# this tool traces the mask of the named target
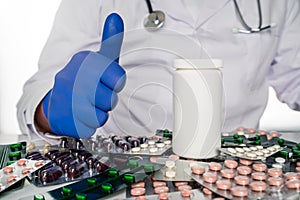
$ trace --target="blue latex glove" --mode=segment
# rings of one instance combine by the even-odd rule
[[[104,25],[101,47],[99,52],[83,51],[75,54],[70,61],[61,71],[56,74],[54,86],[45,97],[43,101],[43,107],[44,113],[49,123],[52,132],[58,135],[70,136],[77,138],[87,138],[93,135],[96,129],[104,124],[108,118],[108,113],[117,103],[117,93],[122,89],[125,84],[126,77],[125,72],[118,63],[119,56],[123,38],[124,25],[120,16],[114,13],[108,16]]]

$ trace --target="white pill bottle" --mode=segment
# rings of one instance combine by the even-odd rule
[[[222,60],[214,59],[176,59],[174,62],[175,71],[173,77],[173,113],[174,117],[173,132],[173,152],[182,157],[200,159],[210,158],[218,155],[218,151],[221,146],[222,111],[223,82],[221,69],[222,67]]]

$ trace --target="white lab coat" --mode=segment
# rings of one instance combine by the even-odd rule
[[[117,107],[111,112],[108,122],[98,130],[102,132],[121,134],[142,135],[152,134],[156,129],[165,128],[172,129],[172,74],[174,70],[172,62],[175,58],[215,58],[223,60],[224,96],[224,118],[223,131],[228,131],[240,126],[257,128],[267,103],[268,93],[268,86],[274,86],[279,100],[286,103],[293,109],[300,110],[300,15],[299,0],[261,0],[263,25],[276,23],[276,27],[259,33],[251,34],[233,34],[232,28],[243,28],[237,16],[232,0],[198,0],[191,5],[189,0],[152,0],[152,6],[154,10],[160,10],[165,13],[166,19],[163,29],[153,32],[146,31],[143,26],[144,19],[148,14],[148,9],[144,0],[63,0],[56,16],[52,31],[39,60],[39,71],[25,83],[23,95],[18,104],[18,119],[22,132],[30,134],[33,141],[36,137],[34,123],[34,113],[38,104],[44,96],[53,86],[55,74],[62,69],[75,53],[82,50],[90,50],[95,51],[99,49],[102,32],[103,23],[107,15],[115,11],[123,18],[125,27],[124,41],[121,52],[120,63],[127,72],[127,82],[125,88],[119,95],[119,101]],[[258,14],[256,1],[237,0],[246,22],[254,28],[258,25]]]

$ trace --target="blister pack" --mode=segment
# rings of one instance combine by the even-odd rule
[[[276,168],[267,168],[267,165],[261,162],[243,159],[238,160],[231,160],[227,159],[223,164],[213,162],[208,164],[208,167],[198,166],[194,166],[185,169],[185,172],[201,185],[219,195],[229,199],[260,199],[279,198],[284,199],[292,195],[300,189],[300,183],[299,176],[295,173],[288,175],[283,175],[282,169]]]
[[[36,161],[25,159],[19,159],[19,160],[8,166],[7,166],[0,170],[0,192],[2,192],[20,181],[21,181],[26,177],[30,175],[34,172],[48,163],[50,161],[40,160],[34,160]]]
[[[89,151],[97,153],[110,153],[115,154],[136,155],[161,155],[171,148],[171,141],[169,138],[156,136],[150,137],[135,137],[131,136],[103,135],[100,134],[95,137],[90,139],[82,140],[85,146]]]
[[[148,160],[144,159],[140,157],[131,157],[127,162],[112,168],[106,170],[100,174],[71,184],[48,192],[44,194],[38,194],[33,197],[36,199],[44,199],[48,200],[53,199],[78,199],[82,200],[89,199],[99,199],[115,193],[135,183],[145,179],[145,178],[161,168],[161,165],[152,163]],[[22,198],[22,200],[32,199],[32,196],[28,197]]]
[[[26,142],[20,142],[18,143],[8,144],[4,145],[0,145],[0,169],[1,169],[14,163],[18,160],[25,157],[26,153]],[[24,180],[21,180],[14,184],[13,186],[9,187],[9,190],[17,189],[21,188],[24,184]]]
[[[44,186],[57,184],[64,183],[70,181],[78,180],[93,176],[98,174],[104,171],[110,167],[110,162],[109,158],[104,156],[102,157],[92,155],[91,153],[85,150],[81,149],[72,149],[61,148],[57,149],[49,149],[49,151],[43,155],[40,151],[33,151],[28,153],[26,158],[34,160],[38,159],[42,159],[51,161],[45,166],[39,170],[32,176],[31,181],[37,186]]]

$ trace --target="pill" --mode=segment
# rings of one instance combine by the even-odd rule
[[[271,178],[267,178],[269,179],[267,180],[269,185],[274,186],[279,186],[283,185],[284,181],[281,177],[269,177]]]
[[[210,190],[206,188],[203,188],[203,193],[206,195],[212,195],[213,192]]]
[[[205,168],[203,166],[197,165],[195,165],[191,167],[192,174],[193,173],[198,175],[202,175],[205,171]]]
[[[131,145],[129,143],[125,141],[121,141],[118,146],[125,152],[126,152],[130,151],[131,147]]]
[[[277,168],[272,168],[268,169],[268,175],[272,177],[278,177],[282,175],[282,170]]]
[[[234,179],[236,184],[244,186],[249,185],[250,181],[249,177],[245,176],[236,176]]]
[[[140,147],[140,141],[138,139],[134,138],[130,138],[129,141],[132,147]]]
[[[156,143],[156,147],[158,148],[162,148],[166,145],[163,143]]]
[[[143,149],[147,149],[148,148],[148,144],[146,143],[144,143],[139,146]]]
[[[255,172],[251,174],[252,179],[261,181],[266,180],[267,176],[264,172]]]
[[[226,132],[222,133],[222,136],[229,136],[230,134]]]
[[[267,155],[271,152],[267,149],[262,149],[261,152],[265,155]]]
[[[272,137],[279,137],[279,133],[275,131],[272,131],[268,134]]]
[[[231,154],[236,154],[237,152],[235,149],[231,148],[227,148],[227,152]]]
[[[230,169],[235,169],[238,165],[238,163],[234,160],[225,160],[224,163],[225,167],[226,167]]]
[[[218,180],[216,183],[217,188],[221,190],[228,190],[232,187],[232,183],[230,181],[226,180]]]
[[[260,151],[255,151],[254,153],[259,157],[265,156],[264,155],[264,153]]]
[[[296,167],[295,170],[296,172],[300,172],[300,167]]]
[[[277,163],[273,164],[272,163],[272,168],[275,168],[282,169],[282,165]]]
[[[251,147],[249,148],[253,151],[257,151],[258,150],[257,147]]]
[[[171,160],[167,160],[165,164],[166,167],[171,169],[172,168],[176,167],[175,166],[175,161]]]
[[[258,135],[266,135],[267,133],[267,131],[263,130],[259,130],[258,133]]]
[[[17,165],[20,166],[25,166],[27,164],[27,160],[23,159],[21,159],[17,161]]]
[[[180,157],[179,156],[175,154],[171,154],[168,158],[169,160],[173,160],[174,161],[179,160]]]
[[[246,166],[239,166],[237,169],[238,174],[243,175],[249,175],[251,172],[252,171],[250,167]]]
[[[139,147],[135,147],[131,149],[131,152],[134,153],[140,152],[141,148]]]
[[[249,193],[248,188],[240,186],[236,186],[236,187],[231,188],[231,192],[233,196],[238,197],[244,197],[248,196]]]
[[[280,164],[284,164],[285,163],[285,159],[280,157],[276,157],[278,158],[275,158],[275,162],[279,163]]]
[[[295,189],[299,190],[300,188],[300,180],[290,180],[285,183],[285,184],[287,188],[291,189]]]
[[[247,147],[243,147],[244,151],[246,152],[250,152],[251,150],[251,149]]]
[[[166,145],[171,145],[171,140],[165,140],[164,143]]]
[[[187,198],[190,197],[191,193],[191,191],[189,190],[183,190],[181,191],[181,195],[183,198]]]
[[[293,172],[288,172],[284,174],[284,178],[287,180],[300,180],[300,174]]]
[[[17,176],[13,175],[11,177],[10,175],[7,179],[7,182],[10,184],[16,181],[17,180]]]
[[[251,182],[250,187],[252,191],[259,192],[266,191],[267,187],[267,184],[265,182],[261,181],[253,181],[255,182]]]
[[[237,134],[240,135],[244,135],[244,131],[237,131]]]
[[[271,151],[269,152],[274,152],[275,150],[276,149],[272,147],[268,147],[267,150]]]
[[[150,148],[149,151],[150,153],[154,153],[158,151],[158,148],[154,147]]]
[[[253,161],[248,159],[244,159],[240,158],[239,160],[240,164],[248,166],[252,164],[253,162]]]
[[[265,148],[262,146],[256,146],[257,149],[260,150],[261,150]]]
[[[168,193],[160,193],[159,195],[159,199],[162,200],[167,200],[169,197]]]
[[[49,168],[42,171],[41,170],[40,176],[40,180],[43,184],[46,183],[52,182],[58,180],[62,175],[63,174],[61,170],[58,166],[54,166],[54,167]]]
[[[179,181],[181,182],[176,182],[173,184],[177,187],[184,185],[188,185],[188,182],[184,181]]]
[[[208,164],[210,170],[215,171],[220,171],[222,169],[222,165],[220,163],[212,162]]]
[[[262,172],[266,170],[267,168],[266,164],[262,163],[254,163],[252,166],[253,170],[260,172]]]
[[[7,166],[4,168],[3,169],[4,174],[9,174],[13,172],[14,171],[14,167],[10,166]]]
[[[25,175],[29,173],[30,173],[32,168],[25,168],[23,169],[22,170],[22,174]]]
[[[78,158],[82,161],[86,161],[86,159],[93,156],[90,152],[81,152],[78,156]]]
[[[236,152],[243,154],[245,151],[243,148],[235,148]]]
[[[189,185],[182,185],[177,187],[178,191],[187,190],[192,190],[192,187]]]
[[[253,159],[257,157],[258,156],[254,153],[248,152],[246,153],[246,157],[251,158]]]
[[[221,176],[224,178],[230,179],[234,178],[235,174],[235,172],[231,169],[222,169],[221,172]]]
[[[131,185],[131,188],[144,188],[145,186],[145,182],[141,181],[136,183],[135,183]]]
[[[145,188],[141,188],[137,187],[138,188],[133,188],[130,190],[130,194],[133,196],[137,196],[144,195],[146,191],[146,189]]]
[[[166,177],[169,178],[175,178],[176,176],[176,171],[171,170],[167,170],[165,174]]]
[[[149,142],[148,140],[148,144],[151,146],[154,146],[155,145],[155,141],[151,140]]]
[[[159,186],[161,187],[156,187],[155,186],[154,191],[156,194],[165,193],[169,192],[169,188],[165,186]]]
[[[156,187],[160,187],[168,185],[167,184],[167,183],[163,181],[153,181],[153,183],[152,184],[154,188]]]
[[[205,172],[203,175],[203,180],[208,183],[215,183],[217,180],[218,179],[217,174],[210,172]]]

